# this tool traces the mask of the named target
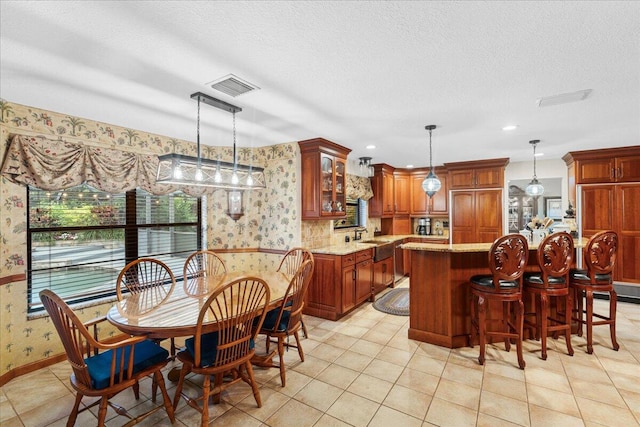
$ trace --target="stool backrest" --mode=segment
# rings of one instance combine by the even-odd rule
[[[589,240],[584,255],[585,265],[592,283],[595,283],[596,275],[602,275],[611,274],[615,265],[618,243],[618,237],[615,231],[609,230],[596,233]]]
[[[537,252],[538,261],[542,274],[542,279],[546,285],[550,285],[549,278],[561,278],[564,280],[558,281],[552,283],[562,287],[568,286],[569,280],[569,274],[573,260],[574,254],[574,248],[573,239],[567,232],[557,232],[549,235],[540,243]]]
[[[496,239],[492,245],[489,254],[489,266],[492,273],[494,286],[498,286],[501,281],[513,282],[519,284],[517,289],[511,288],[506,291],[511,292],[522,289],[523,278],[522,278],[528,259],[528,244],[526,239],[523,235],[517,234],[509,234]]]

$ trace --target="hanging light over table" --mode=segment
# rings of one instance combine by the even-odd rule
[[[360,157],[359,160],[359,164],[360,172],[364,174],[368,177],[372,177],[374,174],[374,169],[372,163],[371,164],[372,158],[370,157]]]
[[[161,183],[204,186],[230,190],[245,190],[266,188],[266,182],[263,168],[250,165],[238,164],[236,156],[235,113],[243,109],[200,92],[196,92],[190,96],[198,101],[197,132],[197,157],[188,156],[175,153],[159,156],[159,162],[156,182]],[[200,151],[200,102],[233,113],[233,162],[227,162],[202,158]]]
[[[531,181],[526,188],[525,191],[526,194],[533,197],[542,195],[544,192],[544,188],[537,179],[536,172],[536,145],[541,141],[537,140],[532,140],[528,142],[533,146],[533,155],[534,153],[533,162],[534,167],[533,172],[533,177]]]
[[[422,183],[422,187],[426,194],[431,198],[441,187],[441,182],[436,175],[433,170],[432,161],[432,130],[436,128],[436,125],[428,125],[424,128],[429,131],[429,161],[430,169],[429,173]]]

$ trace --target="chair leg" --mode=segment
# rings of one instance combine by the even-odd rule
[[[83,395],[78,392],[76,394],[74,406],[68,419],[67,423],[67,427],[73,427],[75,424],[76,419],[78,414],[79,406],[83,397]]]
[[[261,403],[261,398],[258,386],[254,376],[253,368],[249,360],[246,364],[246,366],[247,374],[251,382],[251,386],[254,397],[257,404],[258,408],[261,408],[262,404]]]
[[[173,407],[174,412],[176,411],[181,395],[182,390],[186,374],[190,371],[190,367],[185,363],[184,363],[181,370],[175,392],[174,396]]]
[[[524,304],[522,300],[517,301],[516,325],[518,336],[516,344],[518,362],[520,369],[524,369],[526,365],[523,356],[523,346],[522,339],[524,323]]]
[[[304,338],[306,339],[308,338],[308,334],[306,326],[303,319],[301,319],[301,325],[303,333]]]
[[[165,382],[161,371],[159,370],[154,373],[154,382],[160,388],[166,412],[172,424],[175,422],[175,417],[172,403],[168,394],[166,388]],[[155,400],[155,392],[154,394],[154,402]]]
[[[278,342],[277,342],[279,358],[279,367],[282,387],[285,387],[286,377],[285,379],[285,374],[284,351],[284,337],[282,336],[278,336]]]
[[[204,375],[203,386],[203,397],[202,408],[201,423],[201,427],[207,427],[209,422],[209,413],[208,409],[209,403],[209,396],[211,389],[210,379],[210,375]]]
[[[140,396],[139,395],[139,383],[137,380],[136,382],[133,386],[134,396],[136,400],[139,400]]]
[[[294,331],[294,335],[296,342],[297,348],[301,361],[304,362],[304,355],[302,347],[300,342],[300,338],[297,330],[295,333]]]
[[[548,297],[546,293],[540,293],[540,309],[541,313],[539,314],[541,334],[541,350],[542,348],[541,357],[543,360],[547,360],[547,330],[549,311],[549,304]]]
[[[540,340],[541,335],[542,313],[542,306],[541,297],[540,295],[539,299],[535,293],[533,295],[535,303],[535,307],[536,313],[535,312],[536,319],[535,338],[536,340]]]
[[[503,313],[502,317],[503,331],[508,334],[510,330],[509,322],[511,317],[510,311],[510,303],[504,300],[503,305]],[[510,338],[505,336],[504,341],[506,351],[509,353],[511,346]]]
[[[587,342],[587,353],[592,355],[593,351],[593,301],[593,291],[589,289],[586,292],[586,308]]]
[[[617,294],[615,290],[611,289],[609,293],[610,295],[610,305],[609,309],[610,311],[609,316],[610,322],[610,332],[613,349],[618,352],[619,346],[616,339],[616,324],[617,302]]]
[[[478,360],[480,365],[483,365],[485,360],[485,346],[486,324],[486,307],[485,300],[482,296],[478,296],[478,320],[479,338],[480,352]]]
[[[578,320],[578,330],[577,335],[582,338],[583,335],[584,312],[583,305],[583,293],[581,289],[576,289],[577,314]]]
[[[478,325],[476,315],[476,304],[477,304],[475,296],[472,293],[471,298],[470,311],[471,325],[469,341],[469,347],[473,348],[475,342],[476,342],[478,335],[478,328],[477,330]]]
[[[567,294],[565,298],[566,303],[565,304],[565,322],[567,326],[565,330],[565,337],[567,348],[568,354],[573,357],[574,353],[571,342],[571,318],[572,320],[571,312],[573,305],[573,301],[571,289]]]
[[[104,427],[104,425],[106,417],[108,404],[108,397],[106,396],[102,396],[99,407],[98,416],[98,427]]]

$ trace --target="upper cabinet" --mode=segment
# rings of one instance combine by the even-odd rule
[[[395,169],[394,174],[394,191],[395,211],[395,215],[410,215],[410,176],[408,172]]]
[[[410,212],[411,216],[422,216],[431,215],[446,216],[448,213],[448,175],[446,170],[441,167],[437,167],[433,170],[441,182],[441,189],[430,198],[424,191],[422,187],[422,183],[428,174],[430,169],[416,169],[411,171],[410,178],[410,198],[411,202],[410,207]]]
[[[342,218],[346,216],[346,170],[347,156],[351,150],[322,138],[316,138],[299,142],[301,153],[302,189],[302,220],[329,219]]]
[[[371,180],[373,196],[369,201],[369,216],[373,218],[388,218],[393,217],[395,213],[394,172],[394,168],[386,164],[374,164],[374,169],[375,173]]]
[[[476,161],[449,163],[444,165],[449,172],[449,181],[448,185],[450,190],[459,189],[491,188],[502,188],[504,184],[504,170],[509,161],[508,158],[495,159]]]
[[[640,146],[618,148],[598,150],[592,150],[568,153],[563,158],[568,165],[574,163],[575,183],[580,184],[621,182],[640,182]]]

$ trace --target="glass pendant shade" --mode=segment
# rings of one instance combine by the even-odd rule
[[[431,169],[429,173],[422,183],[422,188],[425,193],[431,198],[441,187],[441,182]]]
[[[534,170],[533,177],[531,181],[525,189],[525,193],[529,196],[535,197],[544,194],[544,189],[543,185],[539,183],[537,179],[536,172],[536,158],[535,154],[536,150],[536,145],[541,141],[537,140],[533,140],[528,143],[533,144],[534,160]]]

